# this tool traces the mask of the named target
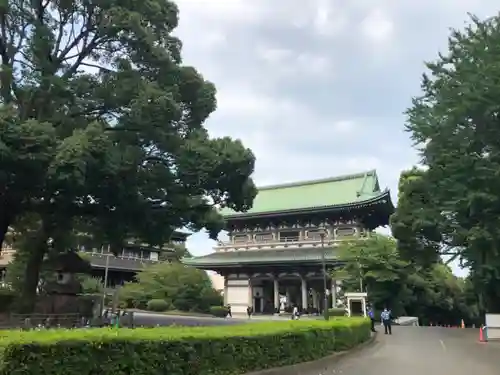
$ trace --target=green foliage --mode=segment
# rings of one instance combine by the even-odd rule
[[[88,275],[82,275],[78,278],[82,285],[83,291],[83,292],[89,294],[102,294],[104,290],[102,281],[98,278],[92,277]]]
[[[407,171],[403,171],[400,176],[398,192],[398,202],[395,213],[391,217],[390,221],[392,233],[397,241],[398,251],[402,259],[425,268],[439,261],[439,257],[441,250],[439,244],[441,240],[441,227],[442,219],[440,214],[433,202],[425,171],[415,168]]]
[[[207,374],[228,375],[237,374],[318,359],[334,352],[349,349],[370,338],[370,325],[368,320],[356,318],[339,318],[328,322],[310,320],[270,322],[231,326],[230,330],[217,327],[134,329],[100,329],[64,331],[59,330],[9,333],[2,340],[0,375],[19,375],[27,373],[82,375],[101,373],[116,375],[124,373],[138,375],[164,374],[203,375]],[[89,358],[97,359],[90,362]]]
[[[254,170],[254,154],[239,141],[228,138],[210,138],[203,124],[216,107],[216,88],[193,68],[182,64],[181,41],[171,34],[178,24],[178,8],[173,1],[119,2],[113,0],[96,3],[82,0],[70,2],[51,2],[49,7],[38,3],[12,0],[2,10],[0,34],[0,163],[0,246],[3,242],[8,227],[20,217],[35,214],[37,223],[36,240],[30,252],[23,289],[25,299],[34,297],[41,260],[48,250],[65,251],[74,243],[75,232],[92,233],[104,243],[111,243],[113,252],[120,250],[125,239],[135,237],[153,246],[166,243],[175,228],[186,227],[195,231],[205,228],[214,239],[224,225],[215,207],[226,206],[238,211],[250,209],[257,191],[250,176]]]
[[[224,306],[211,306],[210,309],[210,314],[211,314],[216,317],[225,318],[228,314],[228,308]]]
[[[344,266],[334,272],[334,277],[342,280],[343,290],[348,291],[359,291],[360,279],[364,291],[368,292],[370,302],[375,311],[376,317],[384,307],[390,308],[395,316],[418,316],[422,324],[435,323],[458,325],[463,318],[467,324],[477,323],[478,316],[477,301],[471,291],[470,281],[458,278],[452,274],[451,269],[439,260],[424,267],[415,262],[410,263],[402,259],[396,241],[388,237],[377,235],[365,240],[354,242],[341,249],[340,257],[345,261]]]
[[[182,258],[187,257],[191,257],[191,255],[187,248],[186,248],[185,244],[168,244],[164,250],[159,253],[159,260],[162,261],[180,261]],[[170,250],[173,250],[173,255],[172,253]]]
[[[360,291],[368,291],[370,298],[374,303],[376,308],[382,308],[390,305],[395,313],[403,309],[402,293],[404,292],[404,280],[409,265],[400,258],[397,250],[395,241],[391,238],[380,235],[372,235],[371,237],[361,241],[357,240],[343,246],[340,250],[339,258],[344,262],[343,266],[334,272],[334,278],[342,280],[343,287],[347,292]],[[359,290],[361,285],[364,290]]]
[[[26,263],[28,259],[32,244],[28,235],[20,240],[16,241],[16,246],[17,250],[13,257],[12,261],[6,266],[6,282],[16,294],[20,294],[22,290],[26,268]],[[77,279],[81,282],[85,293],[102,293],[103,289],[102,284],[99,279],[83,274],[77,274]],[[40,271],[37,285],[41,287],[41,291],[43,291],[43,286],[48,282],[55,281],[55,274],[53,270],[49,269],[46,265],[42,265]],[[80,256],[85,259],[84,253],[79,253]]]
[[[28,235],[22,239],[16,242],[16,251],[11,262],[7,265],[5,281],[17,294],[21,294],[22,292],[25,276],[26,268],[26,264],[30,255],[31,247],[33,245],[32,240]],[[43,267],[42,267],[38,276],[37,285],[41,286],[46,282],[54,281],[55,277],[54,272]]]
[[[432,197],[432,204],[442,215],[440,226],[443,247],[470,268],[470,278],[480,298],[480,309],[495,312],[500,311],[500,197],[498,193],[500,186],[500,130],[499,105],[500,85],[497,78],[500,73],[498,61],[500,54],[500,18],[496,16],[483,21],[474,17],[464,30],[452,30],[447,50],[434,61],[426,63],[427,71],[422,80],[422,95],[413,99],[412,106],[408,109],[406,128],[412,138],[419,146],[423,164],[427,167],[426,184]]]
[[[331,308],[329,309],[328,310],[328,315],[334,317],[338,317],[345,316],[346,314],[346,310],[343,308]]]
[[[147,302],[147,310],[157,312],[163,312],[169,310],[170,306],[168,302],[164,300],[160,299],[152,299]]]
[[[150,266],[136,275],[137,282],[131,283],[127,283],[120,289],[119,300],[126,302],[129,307],[144,308],[151,299],[159,299],[167,302],[169,308],[180,311],[209,312],[210,306],[222,305],[222,298],[220,294],[212,288],[212,285],[206,272],[185,266],[180,263],[159,263]]]

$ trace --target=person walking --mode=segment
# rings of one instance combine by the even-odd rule
[[[375,327],[375,321],[374,312],[372,307],[369,307],[368,310],[368,315],[371,321],[371,330],[372,332],[376,332]]]
[[[231,317],[232,319],[232,315],[231,306],[229,303],[227,306],[227,316]]]
[[[381,312],[381,317],[382,323],[384,326],[385,334],[393,335],[392,334],[392,328],[391,315],[391,311],[386,308],[385,307],[382,313]]]
[[[252,318],[251,317],[253,312],[253,308],[252,306],[248,306],[247,309],[247,311],[248,319]]]

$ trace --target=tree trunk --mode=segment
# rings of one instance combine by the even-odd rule
[[[10,221],[7,214],[1,211],[0,216],[0,251],[3,247],[4,242],[10,223]]]
[[[31,250],[29,252],[27,259],[21,295],[21,299],[19,305],[19,312],[26,313],[33,313],[35,306],[37,293],[37,289],[40,277],[40,271],[44,257],[47,252],[47,244],[48,236],[42,227],[40,230]]]
[[[11,208],[6,205],[2,202],[0,204],[0,251],[3,247],[4,241],[10,225],[11,225],[15,216],[14,212],[11,211]]]

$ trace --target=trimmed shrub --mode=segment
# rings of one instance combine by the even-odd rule
[[[181,374],[186,375],[231,375],[318,359],[334,352],[350,348],[370,338],[370,324],[368,319],[356,318],[340,318],[330,321],[308,320],[293,321],[289,320],[237,325],[225,330],[218,326],[204,327],[165,327],[153,329],[109,329],[20,331],[0,332],[0,375],[22,375],[26,374],[49,375],[87,375],[100,373],[110,375],[126,374],[145,375]]]
[[[346,312],[344,308],[330,308],[328,311],[328,315],[331,316],[335,317],[344,316],[346,315]]]
[[[210,314],[216,317],[226,317],[228,314],[228,308],[223,306],[211,306],[210,309]]]
[[[159,299],[153,299],[147,302],[147,310],[157,312],[162,312],[168,310],[169,306],[169,305],[165,300]]]

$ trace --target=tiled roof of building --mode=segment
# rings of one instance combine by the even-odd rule
[[[322,260],[322,253],[324,252],[326,261],[337,261],[336,253],[339,251],[331,248],[301,248],[299,249],[256,250],[221,252],[217,252],[202,256],[190,258],[185,258],[181,261],[187,265],[201,268],[215,266],[231,266],[267,264],[289,264],[299,262],[302,264],[307,263],[320,263]]]
[[[275,213],[299,210],[316,209],[331,207],[339,207],[366,203],[389,194],[387,190],[381,192],[376,171],[372,170],[365,172],[341,176],[325,179],[270,186],[259,188],[252,208],[244,213],[231,210],[227,208],[221,210],[221,214],[227,218],[271,213]]]

